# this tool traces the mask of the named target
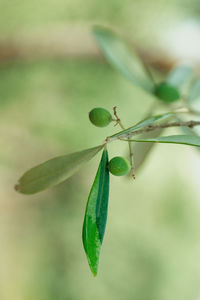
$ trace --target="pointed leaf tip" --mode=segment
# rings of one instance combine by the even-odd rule
[[[19,184],[16,184],[14,187],[15,190],[18,191],[19,191]]]
[[[117,69],[124,77],[132,82],[147,92],[152,94],[154,89],[154,84],[149,76],[149,75],[145,68],[143,63],[137,54],[132,48],[130,51],[129,47],[116,33],[109,29],[101,26],[95,26],[93,29],[93,33],[98,44],[101,50],[105,57],[110,63],[113,67]]]
[[[21,193],[28,194],[34,194],[41,191],[54,186],[64,181],[74,174],[74,173],[78,171],[80,167],[95,156],[103,147],[103,145],[70,154],[53,158],[37,166],[32,168],[25,173],[19,180],[19,181],[15,186],[15,190]]]

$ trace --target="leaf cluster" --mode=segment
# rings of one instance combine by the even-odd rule
[[[114,110],[114,117],[110,118],[110,113],[105,124],[110,124],[110,120],[121,126],[121,130],[114,134],[106,138],[103,144],[95,147],[74,153],[53,158],[27,171],[19,180],[15,188],[19,192],[25,194],[34,194],[54,186],[66,180],[76,172],[98,153],[102,150],[102,155],[94,181],[88,198],[82,232],[83,245],[86,253],[89,265],[94,276],[97,276],[99,258],[107,220],[109,192],[109,162],[107,144],[114,141],[119,140],[125,141],[129,143],[129,149],[131,154],[132,143],[134,146],[135,165],[131,169],[138,169],[145,160],[151,149],[154,143],[186,144],[192,146],[200,147],[200,137],[193,130],[191,124],[186,123],[182,126],[184,120],[179,115],[179,110],[174,110],[171,105],[175,102],[183,104],[188,114],[194,114],[198,117],[198,109],[200,102],[200,76],[194,77],[194,70],[191,66],[181,65],[174,68],[167,76],[164,82],[156,83],[153,79],[151,72],[151,68],[144,63],[139,57],[136,51],[130,48],[117,34],[110,30],[102,27],[94,27],[93,33],[100,48],[103,54],[113,67],[118,70],[121,74],[133,84],[144,90],[146,93],[150,93],[155,99],[156,103],[163,103],[166,111],[164,113],[155,115],[151,112],[146,118],[128,128],[123,127],[120,120],[116,115]],[[180,122],[179,127],[188,133],[180,135],[160,136],[164,128],[169,126],[172,119]],[[93,123],[102,125],[101,120],[96,121],[94,111],[91,118]],[[175,92],[176,97],[172,96],[172,91]],[[162,122],[167,122],[164,127]],[[194,125],[200,125],[197,121]],[[139,134],[139,138],[134,136]]]

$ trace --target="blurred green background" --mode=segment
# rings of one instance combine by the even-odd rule
[[[191,59],[198,65],[200,61],[200,29],[199,25],[200,7],[199,0],[126,0],[92,1],[48,0],[32,1],[16,0],[12,1],[0,0],[0,210],[1,214],[0,221],[0,300],[89,300],[93,299],[126,300],[200,300],[200,210],[199,193],[200,159],[199,152],[187,146],[157,145],[137,175],[137,180],[133,183],[126,179],[111,177],[111,188],[107,229],[101,256],[98,276],[94,280],[89,269],[81,241],[81,232],[86,202],[100,156],[96,157],[83,169],[66,182],[52,189],[33,196],[26,196],[15,193],[13,187],[19,177],[25,170],[51,157],[83,149],[97,145],[117,129],[110,126],[105,129],[97,129],[89,123],[88,113],[93,107],[100,106],[110,110],[116,105],[121,118],[127,126],[139,121],[152,105],[153,99],[124,79],[102,59],[91,33],[92,24],[101,24],[109,26],[121,32],[143,52],[151,62],[156,62],[159,56],[159,66],[164,66],[164,71],[174,62],[184,59]],[[114,143],[109,148],[110,156],[126,153],[126,145]]]

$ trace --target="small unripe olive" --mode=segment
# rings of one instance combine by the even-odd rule
[[[130,162],[125,158],[123,157],[117,156],[113,158],[112,158],[109,163],[108,166],[109,170],[113,175],[117,176],[121,176],[125,175],[129,173],[131,168]]]
[[[176,87],[165,82],[163,82],[156,86],[155,91],[155,95],[161,100],[168,103],[173,102],[179,99],[180,99],[180,95],[179,91]]]
[[[110,112],[103,108],[95,108],[91,110],[89,114],[89,118],[92,124],[98,127],[104,127],[108,125],[111,121],[111,116]]]

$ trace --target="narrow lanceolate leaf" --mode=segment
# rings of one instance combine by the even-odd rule
[[[110,30],[103,27],[97,26],[99,27],[94,27],[93,32],[98,44],[106,59],[127,79],[131,81],[145,90],[152,93],[154,89],[154,85],[145,68],[142,62],[139,58],[138,55],[131,50],[129,48],[115,33]]]
[[[81,166],[95,156],[103,147],[102,145],[96,147],[70,154],[53,158],[29,170],[19,179],[18,184],[14,187],[18,192],[26,194],[33,194],[41,191],[56,185],[64,181],[74,174]]]
[[[197,77],[193,83],[192,82],[191,88],[189,94],[188,101],[191,102],[200,100],[200,75],[198,78]]]
[[[199,111],[200,109],[200,75],[192,84],[190,89],[189,94],[187,98],[189,106],[191,106],[195,111],[195,109]]]
[[[163,143],[168,143],[179,144],[183,144],[187,145],[200,147],[200,137],[199,137],[192,135],[173,135],[171,136],[167,136],[154,138],[144,139],[134,139],[128,140],[127,138],[127,141],[140,142],[146,142]]]
[[[173,113],[167,113],[159,115],[150,117],[141,121],[133,126],[130,127],[117,133],[113,135],[108,138],[109,142],[111,140],[119,137],[122,138],[128,134],[140,129],[144,128],[151,125],[155,125],[156,123],[165,119],[173,116],[175,114]]]
[[[182,133],[182,134],[187,135],[192,135],[197,136],[199,135],[195,132],[194,128],[190,128],[185,126],[180,126],[179,129]],[[177,122],[182,122],[187,121],[179,116],[175,116],[177,117],[175,118]],[[198,150],[200,150],[199,148]]]
[[[193,73],[193,68],[190,66],[182,65],[178,65],[180,66],[175,67],[169,74],[166,80],[167,83],[178,88],[181,88],[190,78],[191,80],[192,71]]]
[[[137,172],[140,169],[147,159],[148,158],[155,143],[134,143],[133,147],[134,157],[134,168]],[[163,130],[164,129],[158,129],[160,130],[151,131],[147,133],[140,135],[140,139],[152,138],[156,138],[160,136]]]
[[[198,133],[195,129],[196,128],[190,128],[185,126],[181,126],[180,128],[179,126],[180,131],[185,135],[192,135],[198,137],[200,137]],[[181,122],[185,121],[179,117],[176,117],[177,121]],[[194,148],[199,151],[198,152],[200,151],[200,148],[198,147]]]
[[[102,156],[96,176],[90,192],[85,213],[82,235],[83,244],[87,257],[90,268],[94,276],[97,276],[99,258],[105,230],[107,218],[107,214],[109,194],[109,180],[108,159],[108,155],[107,150],[104,150]]]

